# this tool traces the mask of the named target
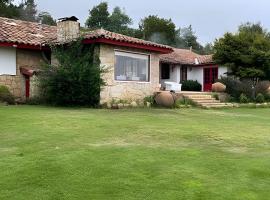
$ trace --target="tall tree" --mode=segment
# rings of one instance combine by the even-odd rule
[[[150,15],[142,20],[140,23],[139,27],[143,34],[143,39],[149,40],[155,42],[164,44],[168,45],[172,45],[175,44],[176,38],[176,27],[172,20],[170,19],[159,18],[158,16],[154,15]]]
[[[197,37],[194,32],[192,27],[190,24],[190,26],[178,29],[177,39],[176,44],[177,47],[182,48],[188,48],[192,47],[192,49],[199,53],[204,53],[203,50],[203,46],[197,41]]]
[[[92,8],[93,9],[89,11],[89,16],[86,22],[86,26],[91,29],[93,29],[102,28],[107,29],[109,25],[109,18],[110,14],[108,10],[108,3],[106,2],[101,2],[100,4]]]
[[[120,7],[115,7],[112,13],[109,17],[109,21],[108,30],[111,31],[119,33],[121,33],[125,34],[129,32],[129,25],[133,24],[132,23],[132,19],[123,11],[122,11]]]
[[[214,55],[214,60],[218,63],[230,67],[232,74],[243,79],[252,79],[255,85],[259,79],[270,79],[270,35],[268,31],[264,30],[260,24],[256,24],[246,23],[248,24],[241,25],[237,33],[227,33],[221,38],[217,40],[214,45],[215,54]]]
[[[26,0],[22,2],[20,6],[21,8],[21,16],[20,16],[22,20],[34,22],[38,21],[37,20],[37,5],[36,5],[34,0]]]
[[[56,24],[56,22],[50,14],[51,13],[46,12],[43,12],[39,13],[38,17],[38,21],[39,21],[43,24],[52,25],[50,26],[55,26]]]
[[[0,0],[0,17],[15,18],[19,18],[20,14],[19,9],[19,7],[14,4],[13,5],[13,0]]]

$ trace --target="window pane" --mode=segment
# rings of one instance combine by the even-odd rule
[[[149,81],[149,56],[145,55],[128,53],[122,52],[115,52],[115,80],[122,81]]]

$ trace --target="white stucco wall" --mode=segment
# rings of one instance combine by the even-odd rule
[[[16,49],[11,47],[11,48],[4,47],[0,47],[0,75],[16,75]]]
[[[187,76],[187,80],[192,80],[196,81],[197,80],[203,87],[203,68],[201,67],[188,67]]]
[[[224,66],[219,66],[218,72],[218,76],[220,79],[223,75],[223,77],[228,75],[226,73],[228,72],[228,68]]]
[[[170,79],[161,79],[161,73],[160,75],[160,82],[162,85],[166,82],[171,82],[180,83],[181,66],[179,65],[171,65],[170,68]],[[161,68],[160,71],[161,72]]]

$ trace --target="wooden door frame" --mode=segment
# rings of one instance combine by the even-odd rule
[[[212,65],[214,66],[209,66],[203,67],[203,91],[205,92],[210,90],[212,89],[208,88],[210,89],[206,88],[205,77],[206,79],[205,75],[205,71],[206,69],[210,69],[210,75],[209,75],[211,80],[210,81],[211,83],[208,83],[212,85],[212,84],[215,80],[216,79],[218,79],[219,68],[218,65]],[[213,78],[213,69],[217,69],[217,73],[215,78]]]

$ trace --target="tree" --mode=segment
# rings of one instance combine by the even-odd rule
[[[115,7],[112,13],[109,17],[109,21],[108,30],[111,31],[124,34],[131,34],[130,32],[129,25],[133,24],[132,23],[132,20],[126,13],[119,8],[121,7]]]
[[[207,43],[204,47],[204,51],[203,49],[205,55],[206,54],[213,54],[214,53],[214,49],[212,48],[214,48],[212,43]]]
[[[101,2],[100,4],[94,7],[93,8],[93,9],[89,11],[89,16],[86,22],[86,26],[91,29],[93,29],[102,28],[107,29],[109,25],[109,18],[110,14],[108,10],[108,3],[106,2]]]
[[[21,19],[27,21],[36,22],[37,20],[37,5],[36,5],[34,0],[26,0],[20,4],[21,10],[20,8],[21,14],[20,14]]]
[[[103,69],[100,65],[100,61],[95,53],[95,45],[84,45],[81,38],[78,40],[63,46],[59,45],[52,47],[52,53],[58,61],[58,65],[49,64],[45,65],[38,75],[39,85],[41,95],[41,99],[50,104],[65,106],[84,106],[95,107],[99,105],[101,88],[104,84],[102,77]]]
[[[240,26],[238,32],[234,34],[232,33],[227,33],[221,38],[215,41],[214,48],[215,53],[213,57],[216,62],[220,64],[228,66],[231,70],[231,74],[242,79],[246,79],[253,80],[255,86],[259,79],[270,79],[270,34],[259,24],[255,24],[247,23]]]
[[[190,24],[190,26],[178,29],[177,39],[176,44],[177,47],[182,48],[188,48],[192,47],[192,49],[199,53],[204,53],[204,50],[202,45],[197,41],[197,37],[194,32],[192,27]]]
[[[19,7],[14,4],[13,5],[13,0],[0,0],[0,17],[15,18],[17,19],[20,16]]]
[[[39,21],[43,24],[52,25],[50,26],[55,26],[56,24],[56,22],[50,14],[51,13],[46,12],[43,12],[39,13],[38,17],[38,21]]]
[[[158,16],[154,15],[150,15],[142,20],[140,23],[139,27],[143,34],[143,39],[148,40],[159,43],[168,45],[172,45],[175,44],[176,38],[176,27],[172,20],[170,19],[159,18]]]

